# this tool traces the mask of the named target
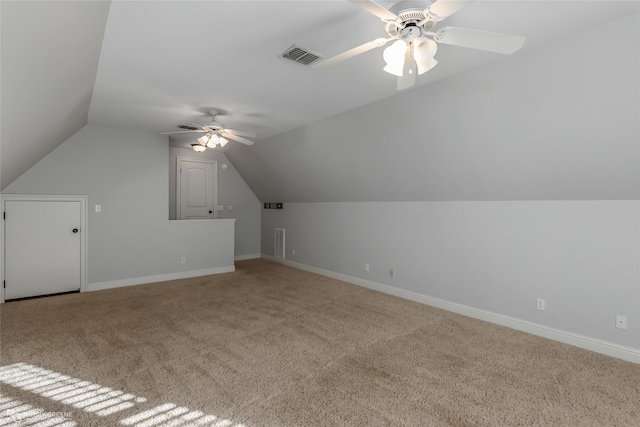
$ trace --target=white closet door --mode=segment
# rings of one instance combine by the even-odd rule
[[[178,159],[179,175],[179,194],[178,199],[180,204],[179,211],[179,219],[212,219],[216,217],[215,213],[216,195],[216,162],[205,160],[201,161],[182,159]]]
[[[82,209],[80,201],[11,201],[7,200],[5,206],[5,300],[80,290],[81,281],[81,219]]]

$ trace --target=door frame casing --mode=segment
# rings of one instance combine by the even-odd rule
[[[176,220],[181,220],[181,212],[182,208],[181,203],[181,162],[186,161],[200,163],[213,164],[213,220],[218,218],[217,210],[218,188],[218,160],[206,158],[195,158],[180,156],[176,157]]]
[[[79,227],[81,231],[80,240],[80,292],[87,292],[87,253],[88,231],[88,196],[78,195],[41,195],[19,194],[0,194],[0,203],[3,215],[6,209],[6,201],[13,201],[76,202],[80,202],[80,223]],[[1,276],[3,284],[5,280],[5,256],[6,252],[5,241],[5,229],[6,223],[2,214],[2,225],[0,228],[0,240],[2,248],[2,257],[0,257],[0,264]],[[0,289],[0,303],[5,303],[5,290],[3,285]]]

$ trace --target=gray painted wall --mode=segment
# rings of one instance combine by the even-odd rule
[[[233,266],[233,224],[228,221],[168,221],[169,148],[166,137],[144,132],[88,125],[71,137],[5,189],[5,194],[72,194],[87,195],[89,199],[88,284],[99,283],[215,268]],[[253,247],[259,240],[258,232],[246,246]],[[94,204],[102,205],[102,213],[94,212]],[[182,256],[188,261],[184,264],[179,263]],[[257,214],[254,221],[259,222]]]
[[[586,337],[640,349],[640,75],[639,18],[637,14],[598,27],[524,55],[516,55],[503,62],[431,84],[256,144],[256,150],[228,155],[262,201],[284,201],[284,210],[262,210],[262,252],[273,255],[273,227],[286,228],[287,259],[302,265],[350,276]],[[615,329],[615,314],[628,316],[628,330]],[[546,299],[547,311],[536,310],[536,298]],[[394,279],[387,274],[390,268],[396,269]],[[371,271],[364,272],[364,263],[370,263]]]
[[[486,202],[375,202],[347,203],[285,203],[283,210],[264,210],[262,218],[262,251],[273,256],[273,229],[278,226],[286,229],[286,258],[290,261],[414,292],[427,296],[585,336],[640,349],[640,201],[524,201]],[[627,331],[614,328],[617,313],[628,317]],[[546,311],[536,310],[536,298],[546,299]],[[370,264],[370,271],[365,273],[364,264]],[[395,273],[394,278],[388,277],[391,267]]]
[[[76,132],[86,125],[96,77],[105,28],[110,9],[110,1],[69,2],[65,1],[1,1],[0,6],[0,38],[2,42],[2,59],[0,64],[2,125],[0,131],[2,155],[0,159],[0,190],[4,189],[15,179]]]
[[[202,153],[196,153],[189,148],[169,147],[169,218],[173,220],[176,218],[176,157],[199,158],[205,158],[218,161],[218,205],[233,206],[233,211],[217,211],[219,219],[230,218],[236,219],[235,228],[235,256],[241,256],[260,255],[260,217],[261,203],[248,186],[222,151],[208,150]],[[229,165],[227,170],[220,168],[223,163]]]

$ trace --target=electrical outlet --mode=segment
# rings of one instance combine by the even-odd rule
[[[616,328],[626,330],[627,328],[627,320],[626,316],[618,315],[616,317]]]
[[[370,267],[369,268],[369,264],[365,264],[364,267],[365,272],[368,272]]]
[[[394,277],[395,274],[394,269],[390,269],[389,271],[389,275],[390,277]]]
[[[181,264],[185,264],[186,262],[186,257],[181,257],[181,261],[180,259]]]
[[[296,250],[294,249],[292,249],[292,255],[295,256],[296,254]]]
[[[540,298],[538,298],[537,301],[537,309],[540,310],[544,311],[545,309],[545,300]]]
[[[101,205],[97,204],[95,206],[95,211],[96,213],[100,213],[101,211]]]

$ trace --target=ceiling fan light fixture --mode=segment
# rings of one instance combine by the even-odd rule
[[[432,40],[425,37],[419,37],[415,39],[413,48],[414,58],[417,64],[418,74],[421,75],[434,67],[438,63],[434,57],[437,51],[437,43]]]
[[[222,147],[228,143],[228,139],[221,137],[225,134],[228,138],[249,146],[254,144],[254,141],[244,138],[245,136],[255,138],[256,134],[253,132],[240,130],[226,129],[223,124],[215,120],[218,113],[218,110],[208,110],[211,117],[211,121],[201,125],[193,123],[177,125],[179,128],[184,130],[173,132],[162,132],[161,135],[189,133],[193,132],[204,133],[195,140],[201,145],[207,148],[214,148],[218,146]]]
[[[438,62],[435,58],[431,58],[423,62],[417,62],[418,68],[418,74],[421,75],[435,67],[438,63]]]
[[[194,144],[196,143],[192,144],[191,143],[192,150],[198,153],[200,153],[206,151],[206,147],[200,144]]]
[[[387,65],[382,69],[385,71],[396,76],[400,77],[403,75],[403,71],[405,59],[405,55],[407,48],[407,43],[403,40],[398,40],[390,46],[385,49],[383,53],[383,58]]]
[[[214,148],[219,142],[219,138],[217,134],[212,134],[214,135],[211,135],[206,145],[208,149],[209,148]]]

